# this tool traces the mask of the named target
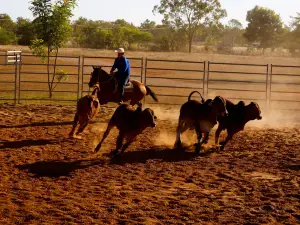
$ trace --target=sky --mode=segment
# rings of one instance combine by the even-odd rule
[[[159,4],[160,0],[77,0],[78,4],[77,8],[74,11],[74,15],[73,20],[81,16],[94,20],[100,20],[113,21],[117,19],[123,19],[136,25],[138,25],[147,19],[153,20],[160,24],[162,16],[158,15],[153,15],[152,10],[154,5]],[[231,19],[238,19],[245,26],[247,25],[246,18],[247,11],[252,9],[257,5],[272,9],[281,16],[282,19],[285,24],[289,25],[291,20],[290,16],[295,16],[296,12],[300,12],[300,0],[283,0],[285,1],[277,0],[220,0],[222,7],[227,10],[228,17],[221,22],[225,23]],[[6,13],[10,15],[14,21],[19,16],[32,19],[32,15],[28,8],[30,5],[29,0],[0,0],[0,13]]]

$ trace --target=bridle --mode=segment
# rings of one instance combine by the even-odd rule
[[[98,82],[99,86],[99,90],[101,85],[101,84],[105,84],[111,82],[111,80],[115,80],[114,81],[115,86],[114,84],[115,88],[115,89],[113,93],[115,93],[117,90],[118,86],[118,82],[115,77],[116,76],[112,76],[106,81],[104,81],[100,82],[100,77],[101,76],[97,75],[97,78],[96,85]],[[93,72],[92,75],[93,77]]]

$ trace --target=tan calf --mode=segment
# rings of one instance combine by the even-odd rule
[[[74,118],[74,122],[73,127],[69,135],[69,137],[73,137],[74,138],[79,134],[83,132],[86,127],[90,122],[93,118],[98,113],[100,109],[100,105],[99,101],[97,97],[97,92],[99,91],[99,87],[95,86],[93,91],[91,95],[87,95],[79,99],[77,103],[77,110]],[[76,128],[79,123],[79,128],[76,132]]]

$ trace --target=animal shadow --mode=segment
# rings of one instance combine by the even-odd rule
[[[190,146],[189,146],[180,150],[176,150],[171,148],[158,149],[157,147],[153,147],[147,150],[142,149],[138,149],[133,151],[124,152],[121,156],[113,157],[110,153],[111,159],[111,164],[127,164],[142,163],[146,163],[147,160],[158,160],[164,162],[171,162],[190,161],[195,160],[195,158],[199,157],[203,157],[215,152],[214,149],[203,151],[198,154],[194,152],[186,151]]]
[[[42,139],[38,140],[30,140],[14,141],[10,142],[8,141],[0,142],[0,149],[10,148],[11,149],[18,149],[24,147],[35,146],[39,146],[51,144],[56,144],[57,142],[57,140],[49,140]]]
[[[21,165],[17,165],[16,167],[21,170],[25,170],[29,173],[33,174],[36,177],[48,177],[57,178],[63,176],[70,176],[71,173],[77,171],[75,170],[83,169],[94,166],[104,164],[104,161],[99,159],[94,159],[96,160],[87,160],[65,161],[39,161],[34,163]]]
[[[57,126],[72,125],[73,123],[73,121],[67,121],[63,122],[36,122],[27,124],[15,125],[0,125],[0,128],[18,128],[35,127],[40,127],[49,126],[49,127],[53,126]]]

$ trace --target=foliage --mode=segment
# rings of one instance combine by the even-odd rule
[[[195,34],[199,28],[203,24],[217,24],[220,18],[226,16],[226,11],[221,8],[221,3],[217,0],[161,0],[160,5],[156,5],[153,10],[154,14],[156,12],[164,16],[163,23],[169,25],[175,29],[179,29],[185,32],[188,40],[189,48],[189,52],[191,52],[193,39]]]
[[[0,28],[0,44],[5,45],[11,44],[15,44],[17,42],[17,38],[15,34],[12,32],[8,31],[1,27]]]
[[[76,5],[76,0],[57,0],[54,5],[50,0],[32,0],[30,9],[35,17],[32,24],[36,32],[37,40],[32,41],[31,50],[36,54],[42,57],[43,60],[47,56],[48,87],[49,89],[49,96],[51,99],[53,90],[54,90],[58,84],[54,85],[55,78],[59,77],[65,73],[56,74],[56,65],[59,48],[68,40],[71,34],[72,28],[70,24],[70,17],[73,15],[72,12]],[[50,57],[53,52],[55,56],[53,67],[53,73],[50,73]],[[64,79],[61,78],[56,81],[60,82]],[[45,45],[46,49],[43,49]]]
[[[19,17],[18,19],[17,17],[16,30],[16,34],[18,38],[18,44],[27,46],[30,45],[31,41],[35,39],[35,35],[34,31],[33,26],[30,20]]]
[[[248,11],[246,19],[248,21],[248,25],[246,31],[244,35],[247,40],[251,43],[255,42],[259,42],[261,48],[265,49],[276,45],[280,39],[280,37],[283,33],[283,24],[281,20],[280,16],[270,9],[257,6],[255,6],[252,10]]]

